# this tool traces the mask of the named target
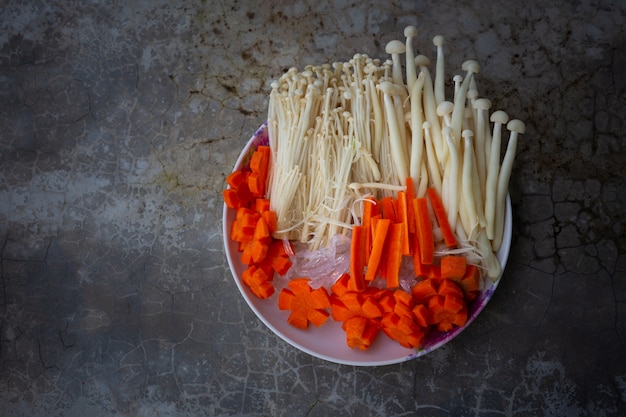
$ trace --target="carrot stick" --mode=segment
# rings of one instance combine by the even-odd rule
[[[415,191],[413,179],[412,177],[407,177],[406,182],[406,190],[407,212],[407,216],[409,220],[408,225],[408,229],[410,235],[416,233],[415,216],[414,207],[412,203],[411,203],[415,197]]]
[[[362,291],[365,287],[364,270],[366,263],[367,254],[368,250],[366,246],[366,231],[364,226],[353,226],[352,229],[351,250],[350,259],[350,275],[351,279],[349,283],[349,287],[351,290]]]
[[[371,248],[373,239],[372,237],[371,220],[372,216],[376,215],[378,211],[377,204],[373,198],[369,198],[363,201],[363,209],[362,220],[361,225],[366,229],[365,234],[366,232],[365,244],[367,249]],[[368,262],[369,258],[369,251],[368,249],[365,262]]]
[[[417,222],[420,253],[420,259],[423,264],[429,265],[433,263],[434,257],[434,245],[432,227],[429,215],[426,197],[421,197],[413,200]]]
[[[407,256],[411,254],[411,251],[409,237],[409,228],[408,226],[409,220],[407,204],[407,197],[406,192],[400,190],[397,194],[397,210],[396,212],[398,220],[403,226],[402,253],[402,254]]]
[[[436,218],[443,235],[444,240],[445,244],[449,247],[455,247],[457,243],[455,235],[450,226],[446,212],[441,199],[435,188],[432,188],[427,189],[427,194],[434,212]]]
[[[395,288],[399,286],[399,273],[401,265],[403,252],[402,248],[404,239],[404,223],[394,223],[390,225],[385,244],[385,249],[386,255],[384,263],[384,278],[386,279],[388,288]]]
[[[382,215],[382,217],[391,220],[392,223],[395,223],[397,220],[394,204],[392,197],[385,197],[380,200]]]
[[[385,246],[386,238],[391,222],[389,219],[376,219],[374,223],[376,223],[374,235],[373,236],[372,247],[367,265],[367,270],[365,274],[365,281],[373,281],[378,273],[382,255]]]

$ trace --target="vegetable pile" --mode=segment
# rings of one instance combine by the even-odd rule
[[[455,75],[452,100],[446,100],[443,37],[436,36],[437,61],[434,78],[430,74],[428,57],[413,54],[413,41],[418,31],[411,25],[405,29],[405,41],[393,40],[385,47],[390,58],[383,61],[357,53],[350,61],[306,67],[301,73],[293,67],[272,83],[267,126],[269,144],[254,148],[248,162],[227,177],[228,188],[223,192],[225,204],[236,212],[229,237],[238,244],[242,263],[248,266],[241,279],[258,298],[266,299],[277,293],[278,309],[288,311],[287,322],[298,328],[323,325],[329,318],[342,323],[348,347],[366,350],[381,332],[407,348],[419,348],[429,331],[447,332],[468,322],[468,307],[488,280],[498,280],[502,269],[495,254],[502,244],[506,198],[518,137],[525,129],[524,124],[498,109],[490,114],[491,102],[479,95],[476,76],[480,69],[476,60],[463,62],[464,75]],[[347,262],[324,250],[346,244]],[[332,269],[306,268],[305,254]],[[502,125],[510,131],[507,146],[503,146]]]

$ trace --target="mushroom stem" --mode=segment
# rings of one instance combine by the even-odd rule
[[[507,123],[507,128],[510,132],[510,135],[505,155],[503,159],[498,178],[497,191],[496,220],[495,218],[495,234],[492,243],[492,250],[498,251],[502,242],[504,223],[504,219],[506,200],[511,172],[515,157],[518,139],[519,134],[525,133],[525,126],[523,122],[517,119],[513,119]]]
[[[406,76],[408,91],[411,92],[413,91],[413,86],[417,80],[416,67],[414,63],[413,38],[417,36],[417,28],[414,26],[407,26],[404,31],[404,34],[406,38],[405,50],[406,56],[405,60],[406,70]]]
[[[438,35],[433,38],[433,43],[437,49],[436,73],[435,80],[434,88],[435,100],[437,105],[445,100],[445,60],[444,56],[443,47],[445,40],[443,36]]]
[[[404,120],[403,118],[401,127],[397,117],[396,107],[394,104],[394,98],[398,95],[397,86],[389,81],[384,81],[376,86],[383,92],[383,99],[389,134],[390,149],[396,172],[398,177],[397,180],[403,183],[409,175],[406,159],[404,143],[400,132],[400,128],[404,129]]]
[[[498,181],[500,166],[501,132],[502,125],[507,123],[509,117],[504,111],[498,110],[491,115],[490,119],[494,124],[487,171],[487,175],[485,205],[485,214],[487,222],[486,232],[488,239],[493,240],[495,235],[496,207]]]
[[[411,143],[410,174],[415,184],[418,184],[422,164],[424,141],[422,124],[423,126],[423,116],[422,93],[424,82],[424,74],[420,72],[420,75],[414,83],[410,93],[411,115],[411,130],[412,134]]]

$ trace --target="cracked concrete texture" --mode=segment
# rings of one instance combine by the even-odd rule
[[[270,1],[260,4],[249,1],[20,2],[8,0],[0,10],[0,278],[0,416],[40,416],[118,415],[122,416],[237,415],[254,416],[405,415],[444,416],[610,416],[626,414],[626,267],[624,158],[626,99],[626,8],[622,2],[499,2],[486,7],[482,2]],[[401,35],[408,23],[419,27],[418,49],[434,59],[431,37],[440,33],[447,38],[447,71],[456,71],[466,58],[480,61],[479,87],[495,106],[526,122],[510,187],[514,211],[513,245],[505,275],[491,302],[470,328],[449,344],[417,360],[378,368],[357,368],[324,362],[290,347],[259,322],[239,294],[228,269],[221,238],[221,189],[243,145],[265,118],[269,82],[288,68],[344,60],[359,52],[382,58],[385,42]]]

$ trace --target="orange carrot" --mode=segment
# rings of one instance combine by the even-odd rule
[[[359,291],[365,288],[364,267],[365,269],[367,254],[368,250],[366,246],[366,230],[364,226],[353,226],[352,229],[351,248],[350,261],[350,275],[351,279],[349,283],[349,289]]]
[[[283,288],[279,294],[278,301],[278,306],[280,310],[292,310],[287,320],[292,326],[302,329],[307,329],[309,322],[318,327],[322,325],[331,314],[326,310],[331,307],[330,300],[327,292],[323,287],[313,290],[309,285],[309,279],[305,278],[297,278],[290,281],[287,288]]]
[[[372,236],[373,234],[371,226],[371,221],[372,217],[378,214],[378,206],[376,201],[372,197],[364,200],[363,204],[362,225],[366,230],[366,247],[371,249],[373,237]],[[369,260],[369,249],[367,255],[365,261],[368,262]]]
[[[416,348],[420,346],[425,335],[425,330],[417,324],[413,318],[405,316],[401,316],[395,313],[387,313],[381,320],[382,330],[389,338],[396,341],[406,348]]]
[[[424,277],[428,275],[430,270],[430,265],[423,264],[421,260],[421,254],[419,244],[419,237],[417,232],[412,235],[413,247],[413,256],[412,254],[413,259],[414,273],[415,277]]]
[[[256,198],[255,200],[254,207],[256,211],[260,214],[262,214],[265,212],[270,210],[270,203],[269,199],[263,198]]]
[[[385,197],[380,200],[382,215],[382,217],[391,220],[392,223],[396,223],[397,219],[394,205],[394,201],[392,197]]]
[[[270,281],[271,279],[262,268],[251,265],[242,274],[242,280],[250,289],[254,295],[261,299],[269,298],[274,292],[274,288]]]
[[[369,348],[378,335],[380,329],[374,322],[363,317],[356,316],[345,321],[343,327],[346,333],[347,345],[351,348],[357,348],[360,350],[365,350]]]
[[[460,281],[462,279],[466,272],[467,265],[466,258],[462,256],[450,255],[446,255],[441,258],[441,278],[452,279],[456,281]]]
[[[415,198],[415,192],[414,183],[412,177],[407,177],[406,182],[406,191],[407,211],[407,215],[409,220],[408,224],[409,234],[413,234],[416,233],[415,216],[414,207],[412,202]]]
[[[402,224],[404,230],[403,234],[402,245],[402,255],[410,255],[411,251],[409,239],[409,218],[407,204],[407,197],[406,192],[400,191],[397,194],[397,209],[396,213],[398,222]]]
[[[412,287],[412,293],[414,300],[418,303],[422,303],[426,302],[431,297],[437,294],[437,287],[435,281],[429,279],[425,279],[420,281]]]
[[[259,146],[253,153],[250,162],[251,173],[248,177],[248,187],[254,197],[263,197],[265,193],[269,164],[270,148],[267,146]]]
[[[367,266],[367,270],[365,274],[365,281],[373,281],[378,273],[382,255],[385,246],[386,238],[391,222],[389,219],[380,219],[376,217],[375,224],[375,231],[373,235],[372,245]]]
[[[453,231],[450,226],[446,212],[440,197],[435,188],[427,188],[427,194],[429,199],[439,226],[442,232],[445,244],[449,247],[455,247],[457,244],[454,232]]]
[[[383,267],[381,273],[386,280],[387,286],[389,288],[395,288],[399,286],[399,276],[402,260],[402,243],[404,240],[404,225],[401,223],[395,223],[390,225],[385,244],[386,254],[384,257]]]
[[[429,215],[426,197],[421,197],[413,200],[418,229],[417,230],[419,239],[420,259],[423,264],[429,265],[433,263],[434,257],[434,244],[432,226]]]
[[[476,265],[470,264],[467,267],[465,275],[461,279],[459,284],[463,289],[465,299],[469,302],[473,301],[476,297],[480,288],[481,281],[480,270]]]

